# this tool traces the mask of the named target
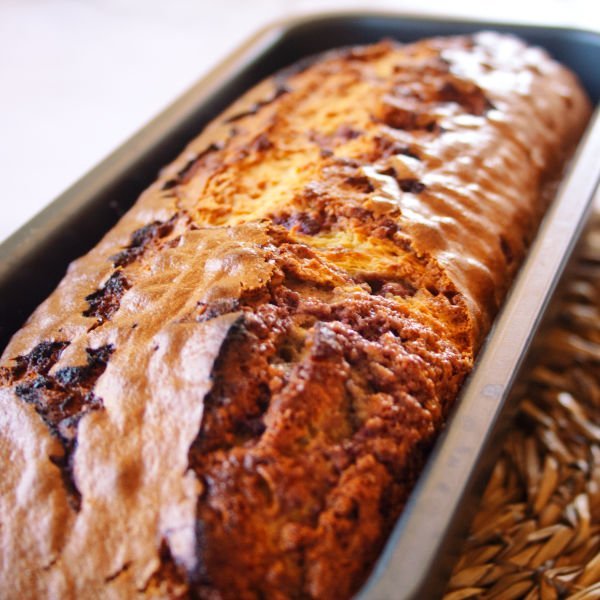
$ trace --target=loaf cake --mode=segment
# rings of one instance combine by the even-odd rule
[[[9,343],[0,365],[0,597],[5,598],[75,598],[338,599],[350,597],[365,580],[403,506],[482,343],[589,116],[590,105],[574,75],[539,50],[509,36],[486,32],[472,36],[431,39],[408,45],[392,42],[332,51],[282,71],[251,90],[211,123],[142,195],[134,206],[90,253],[71,264],[65,278]]]

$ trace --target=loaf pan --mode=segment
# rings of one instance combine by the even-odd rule
[[[0,246],[0,345],[1,349],[38,304],[52,291],[73,259],[90,249],[153,180],[162,166],[167,164],[212,118],[256,82],[299,59],[333,47],[374,42],[387,36],[405,43],[430,36],[468,33],[484,29],[515,33],[531,43],[545,47],[553,56],[576,71],[596,106],[600,95],[600,82],[596,68],[600,61],[600,35],[593,32],[543,26],[442,19],[375,12],[346,12],[292,18],[265,28],[242,46],[164,112]],[[600,121],[597,110],[566,176],[477,361],[445,429],[434,448],[405,509],[370,576],[357,596],[362,600],[430,599],[441,595],[457,549],[489,469],[497,455],[499,436],[511,413],[510,391],[516,381],[534,336],[551,302],[584,224],[600,175]]]

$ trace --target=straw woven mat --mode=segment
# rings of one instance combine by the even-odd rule
[[[544,352],[528,374],[517,418],[495,467],[443,600],[483,599],[578,600],[600,599],[600,211],[595,211],[591,228],[585,239],[582,256],[574,267],[557,320],[549,332]]]

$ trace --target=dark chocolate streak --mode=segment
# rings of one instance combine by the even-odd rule
[[[438,99],[443,102],[454,102],[458,104],[469,113],[480,116],[485,114],[489,110],[493,109],[494,105],[488,99],[480,88],[474,84],[466,85],[464,81],[449,81],[445,82],[439,91]]]
[[[202,165],[204,160],[210,155],[220,150],[224,147],[222,143],[211,143],[207,148],[192,158],[179,170],[174,178],[168,180],[163,184],[162,189],[164,191],[170,190],[189,181]]]
[[[418,160],[422,160],[417,151],[403,144],[401,144],[389,137],[382,135],[378,135],[373,138],[375,148],[372,156],[368,157],[373,161],[380,159],[384,159],[394,155],[401,154]]]
[[[32,405],[43,420],[53,436],[58,438],[63,448],[63,455],[52,455],[48,458],[60,469],[64,484],[68,492],[71,505],[75,510],[80,510],[81,496],[72,475],[72,459],[77,443],[77,426],[82,416],[91,411],[102,409],[102,400],[92,392],[97,380],[104,371],[110,356],[114,350],[113,345],[107,345],[94,349],[86,349],[87,361],[85,365],[64,367],[50,376],[49,372],[56,363],[69,342],[50,342],[45,341],[37,345],[29,354],[15,357],[15,366],[8,370],[7,377],[11,383],[16,384],[15,393],[23,401]]]
[[[224,121],[226,123],[233,123],[245,117],[256,114],[260,109],[272,103],[280,97],[289,92],[289,88],[284,85],[279,85],[270,97],[256,103],[246,110],[235,114]]]
[[[125,249],[110,257],[115,267],[123,267],[131,263],[140,257],[151,243],[156,240],[164,237],[172,232],[177,215],[175,215],[168,221],[155,221],[134,231],[129,244]]]
[[[95,317],[97,321],[94,327],[100,325],[109,320],[119,307],[121,298],[130,285],[121,270],[116,270],[101,288],[84,298],[88,302],[89,306],[82,314],[87,317]]]

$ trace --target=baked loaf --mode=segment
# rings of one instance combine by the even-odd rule
[[[405,46],[390,42],[332,52],[283,72],[257,86],[204,130],[91,252],[71,265],[65,279],[14,337],[3,356],[0,377],[0,595],[4,598],[122,598],[149,597],[231,599],[346,598],[364,581],[403,506],[532,237],[549,194],[586,123],[591,107],[573,75],[542,52],[510,37],[485,32],[476,36],[433,39]]]

